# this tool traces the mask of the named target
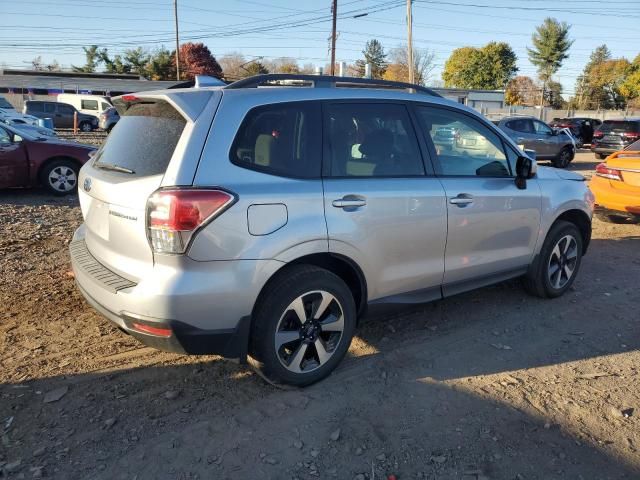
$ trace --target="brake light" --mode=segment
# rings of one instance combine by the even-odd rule
[[[624,134],[625,139],[630,140],[635,140],[639,138],[640,138],[640,133],[638,132],[628,132]]]
[[[122,98],[121,99],[126,102],[134,102],[139,100],[139,98],[137,96],[133,95],[124,95],[120,97]]]
[[[618,170],[607,167],[606,163],[599,163],[596,168],[596,175],[605,178],[612,180],[622,181],[622,173]]]
[[[193,236],[199,228],[220,214],[236,200],[235,196],[223,190],[205,189],[169,189],[156,191],[149,199],[147,203],[147,225],[149,242],[154,252],[158,253],[181,254],[185,252]]]
[[[602,138],[603,136],[603,132],[599,130],[596,130],[593,135],[594,138]]]

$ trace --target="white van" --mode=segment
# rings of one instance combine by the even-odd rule
[[[57,98],[58,102],[69,104],[75,107],[79,112],[91,115],[99,118],[100,114],[106,110],[113,107],[109,98],[104,96],[84,94],[59,94]]]

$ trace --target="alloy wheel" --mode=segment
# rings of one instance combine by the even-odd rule
[[[294,299],[285,310],[277,325],[275,333],[275,350],[280,363],[288,370],[295,373],[308,373],[322,366],[332,357],[341,341],[345,327],[344,322],[344,312],[342,306],[335,296],[328,292],[320,290],[315,290],[303,294]]]
[[[48,177],[49,183],[53,189],[59,192],[68,192],[74,189],[77,183],[77,176],[75,172],[72,168],[65,166],[58,166],[51,170]]]
[[[553,289],[561,289],[570,281],[574,274],[578,259],[578,245],[576,239],[571,235],[565,235],[557,242],[551,253],[548,264],[548,278]]]

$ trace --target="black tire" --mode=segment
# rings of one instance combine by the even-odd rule
[[[601,159],[601,160],[606,158],[607,156],[607,154],[597,153],[595,153],[595,155],[597,159]]]
[[[553,161],[553,166],[557,168],[566,168],[573,159],[575,155],[574,149],[568,146],[562,149],[557,156]]]
[[[93,131],[93,126],[90,122],[86,121],[79,123],[79,127],[80,131],[85,132],[89,132]]]
[[[251,354],[263,374],[271,381],[298,386],[310,385],[324,378],[334,370],[347,352],[355,330],[357,313],[352,293],[343,280],[333,273],[318,267],[306,265],[296,265],[285,268],[266,286],[255,307],[251,335]],[[299,317],[290,306],[300,298],[303,303],[305,312],[309,318],[322,304],[325,297],[318,291],[330,294],[326,298],[334,297],[330,304],[320,313],[328,312],[327,319],[338,318],[333,312],[342,311],[343,327],[341,334],[316,330],[316,340],[312,340],[314,333],[296,323]],[[319,352],[316,348],[317,334],[321,337],[323,348],[329,346],[330,354],[325,363],[321,362]],[[276,332],[301,336],[276,348]],[[298,369],[307,371],[294,372],[292,365],[300,352],[304,343],[306,343]],[[310,318],[303,324],[311,327],[312,322],[321,323]],[[287,322],[294,327],[287,328],[281,327]],[[322,295],[320,299],[313,295]],[[289,366],[284,365],[288,360]],[[303,340],[305,334],[309,335]]]
[[[50,162],[43,167],[39,176],[41,184],[52,194],[61,196],[73,193],[77,190],[79,167],[74,161],[66,159],[58,159]]]
[[[559,220],[552,227],[548,233],[540,253],[530,268],[523,281],[526,290],[531,294],[543,298],[553,298],[561,296],[570,288],[579,272],[583,249],[583,240],[580,232],[575,224],[565,221]],[[573,237],[575,244],[575,264],[567,260],[561,263],[553,261],[554,249],[558,244],[561,252],[563,246],[558,243],[567,237]],[[574,266],[571,276],[561,285],[552,283],[551,263],[557,263],[562,277],[564,271],[563,266]],[[573,247],[568,249],[572,251]]]

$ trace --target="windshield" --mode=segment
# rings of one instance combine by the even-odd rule
[[[131,104],[121,115],[118,123],[96,155],[93,167],[141,176],[164,174],[186,124],[186,121],[169,103],[159,100],[145,100]]]
[[[38,140],[45,139],[40,135],[35,132],[31,131],[27,131],[27,128],[22,128],[13,124],[8,126],[6,123],[3,127],[8,129],[14,134],[16,134],[28,140]]]
[[[1,97],[0,98],[0,108],[5,109],[14,109],[14,108],[5,98]]]
[[[600,126],[599,130],[604,133],[611,133],[609,132],[617,133],[636,132],[640,132],[640,122],[632,121],[613,121],[607,120]]]

